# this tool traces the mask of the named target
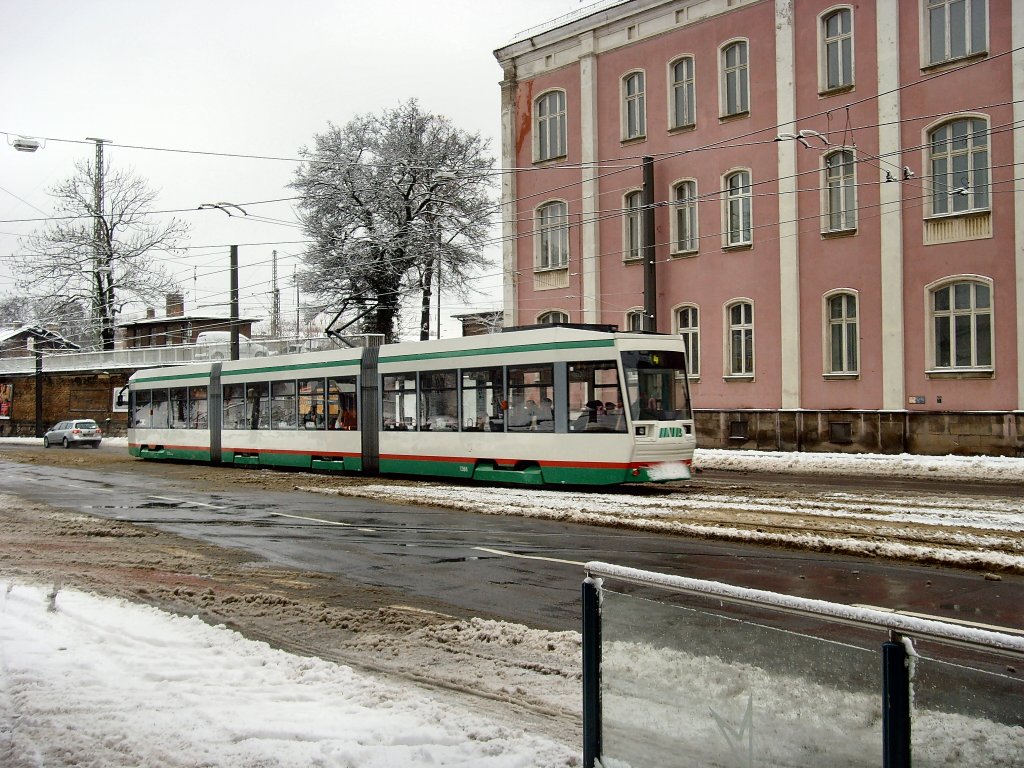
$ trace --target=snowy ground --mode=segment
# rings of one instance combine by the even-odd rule
[[[216,625],[116,599],[0,576],[0,765],[9,768],[48,766],[225,766],[572,766],[581,764],[575,736],[552,740],[514,718],[466,703],[466,697],[385,674],[375,675],[319,658],[289,654]],[[695,459],[698,467],[757,471],[974,479],[1006,483],[1006,493],[951,501],[938,495],[863,490],[835,493],[782,488],[772,497],[745,488],[739,471],[733,485],[692,483],[669,494],[638,495],[485,489],[418,482],[412,487],[371,482],[309,489],[414,502],[663,530],[931,560],[1014,572],[1024,570],[1024,514],[1020,501],[1024,459],[1000,459],[782,454],[701,450]],[[462,622],[435,627],[461,639],[475,631],[480,643],[520,647],[533,659],[549,651],[542,681],[522,684],[554,710],[573,712],[579,699],[571,665],[578,664],[578,640],[513,625]],[[477,676],[483,690],[506,687],[494,662],[485,657],[478,667],[465,663],[465,677]],[[1,443],[39,443],[34,440],[0,439]]]

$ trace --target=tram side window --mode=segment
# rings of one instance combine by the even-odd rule
[[[569,363],[568,375],[569,431],[574,432],[625,433],[627,429],[617,367],[615,361]]]
[[[553,365],[538,365],[536,366],[520,366],[508,368],[508,431],[513,432],[536,431],[545,432],[554,432],[553,409]]]
[[[148,390],[135,390],[133,393],[132,404],[132,418],[131,422],[135,428],[148,428],[150,425],[150,416],[151,392]]]
[[[327,415],[329,429],[346,430],[356,430],[358,425],[356,390],[356,376],[331,378],[327,380],[328,388]]]
[[[184,387],[174,388],[169,390],[170,405],[169,414],[170,418],[170,422],[169,426],[174,429],[183,429],[188,427],[188,388]]]
[[[320,379],[299,380],[298,417],[299,429],[324,429],[326,425],[325,410],[325,379]]]
[[[481,431],[504,432],[503,387],[503,369],[499,367],[462,371],[462,415],[464,431]]]
[[[458,410],[457,371],[444,371],[424,372],[420,374],[420,429],[434,431],[459,431]]]
[[[206,386],[198,386],[190,388],[188,410],[187,427],[197,429],[208,429],[208,391]]]
[[[169,423],[168,412],[168,391],[165,389],[152,390],[149,426],[156,429],[166,429]]]
[[[246,384],[246,424],[245,428],[253,430],[269,428],[269,383],[264,382]]]
[[[272,429],[297,429],[296,388],[296,381],[276,381],[271,383],[271,413],[270,420]]]
[[[382,376],[382,419],[383,429],[387,431],[404,430],[416,431],[416,401],[416,377],[415,372]]]
[[[223,429],[228,430],[245,429],[245,393],[243,384],[230,384],[223,387]]]

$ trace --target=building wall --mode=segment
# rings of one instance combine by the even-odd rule
[[[113,412],[113,389],[126,386],[132,370],[110,373],[55,373],[42,375],[43,406],[41,417],[43,431],[61,420],[76,418],[92,418],[103,428],[106,435],[125,435],[127,428],[127,412]],[[13,384],[13,408],[10,420],[0,420],[0,435],[29,437],[35,435],[36,423],[36,378],[32,375],[0,377],[0,382]]]
[[[624,260],[624,194],[642,188],[641,158],[654,157],[655,249],[657,268],[657,331],[676,332],[674,310],[685,303],[700,310],[700,370],[691,387],[696,405],[715,415],[702,434],[730,445],[723,415],[735,411],[776,413],[775,445],[819,445],[822,430],[806,433],[787,412],[886,414],[849,445],[875,444],[881,449],[1022,451],[1019,430],[1006,428],[1006,417],[1024,408],[1020,297],[1024,294],[1024,246],[1017,240],[1013,183],[1024,146],[1012,128],[1023,56],[1008,52],[1024,43],[1024,5],[1004,0],[987,1],[987,50],[980,55],[930,67],[922,51],[922,2],[837,3],[824,0],[633,0],[496,51],[512,101],[515,147],[506,147],[505,161],[521,169],[505,190],[506,209],[519,227],[504,259],[515,284],[511,322],[532,323],[542,311],[561,309],[574,321],[627,325],[627,312],[643,306],[643,260]],[[984,117],[990,125],[991,214],[984,216],[931,217],[927,133],[952,116]],[[993,281],[994,371],[940,372],[933,367],[928,286],[956,275],[978,276]],[[856,156],[856,227],[849,231],[822,234],[824,155],[842,147]],[[570,264],[557,278],[534,271],[534,216],[537,205],[551,197],[567,201],[570,213]],[[825,298],[838,289],[857,295],[859,366],[850,375],[830,375]],[[555,162],[534,164],[532,107],[536,96],[553,87],[566,91],[568,154]],[[843,7],[853,18],[853,85],[829,91],[822,83],[822,17]],[[753,245],[726,248],[721,191],[727,171],[749,168],[753,185]],[[752,380],[727,376],[725,305],[740,297],[754,303],[755,374]],[[739,38],[748,42],[750,107],[747,114],[721,118],[719,57],[722,45]],[[697,180],[699,241],[696,254],[673,254],[671,187],[684,178]],[[670,130],[669,64],[683,54],[695,61],[696,126]],[[645,73],[646,136],[625,141],[622,135],[622,77],[636,70]],[[974,437],[938,439],[931,415],[957,421]],[[802,143],[773,139],[802,130],[817,131]]]

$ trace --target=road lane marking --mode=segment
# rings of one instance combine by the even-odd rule
[[[158,496],[153,495],[148,498],[195,506],[203,507],[216,510],[221,510],[225,508],[201,502],[179,499],[170,497]]]
[[[586,563],[563,559],[540,556],[533,556],[495,549],[482,547],[473,547],[474,550],[512,558],[544,561],[584,567]]]
[[[338,521],[333,521],[319,518],[276,512],[271,512],[270,516],[279,516],[296,519],[344,527],[355,527],[357,531],[368,532],[376,532],[376,529],[360,527],[357,527],[352,524]]]
[[[874,606],[865,604],[855,604],[851,607],[868,609],[911,617],[961,625],[990,631],[1013,634],[1024,634],[1024,629],[1007,627],[942,616],[936,616],[918,612],[897,610],[891,608]]]

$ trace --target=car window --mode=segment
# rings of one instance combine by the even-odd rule
[[[97,428],[96,422],[92,420],[86,421],[79,421],[75,423],[75,427],[81,429],[93,429]]]

